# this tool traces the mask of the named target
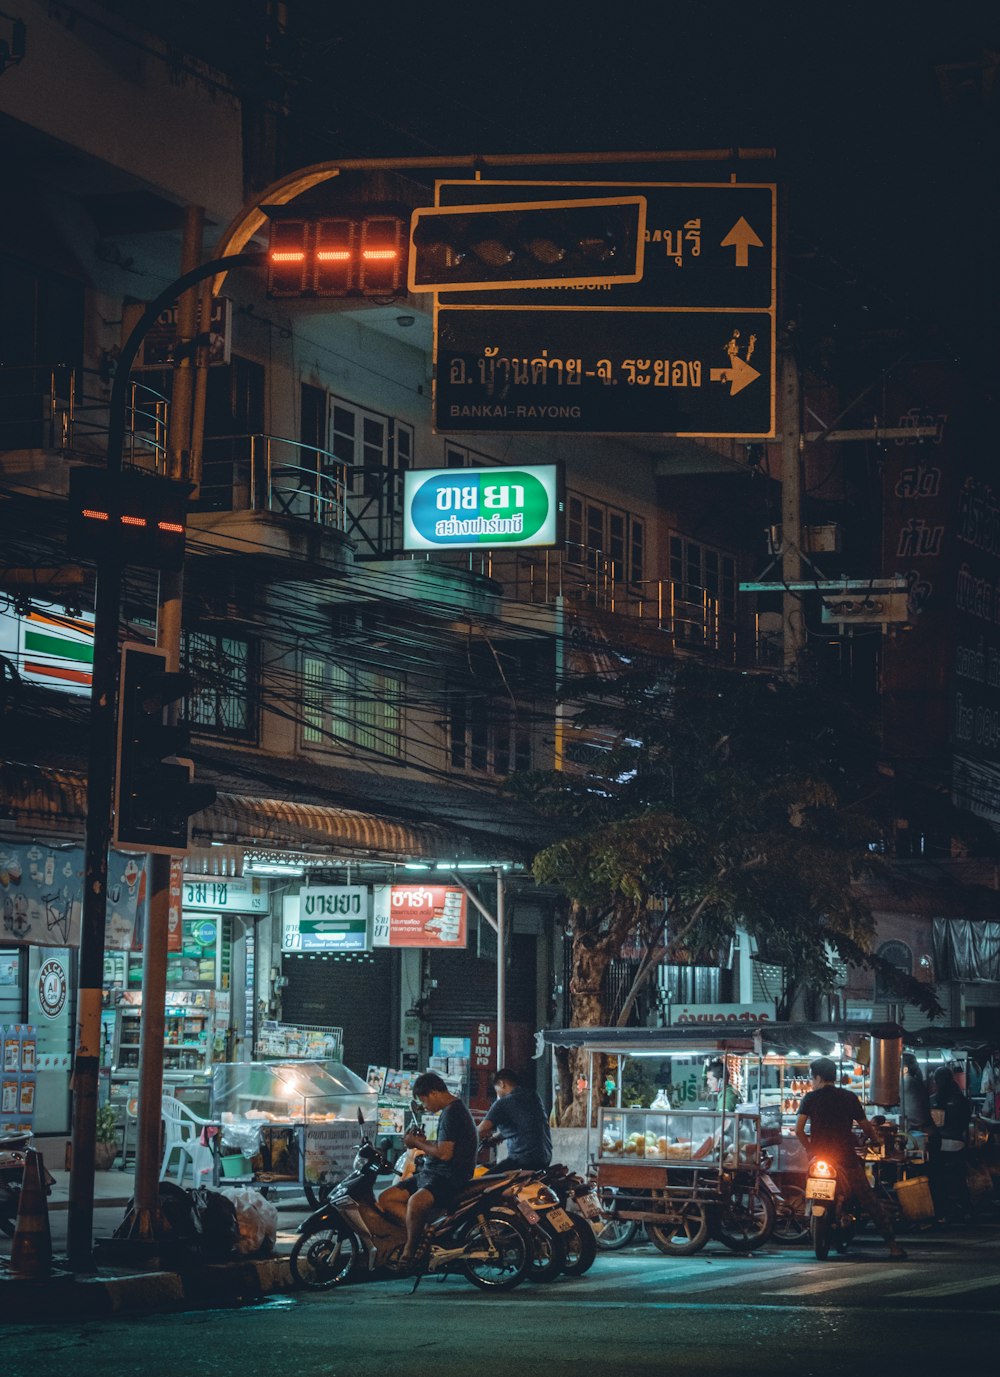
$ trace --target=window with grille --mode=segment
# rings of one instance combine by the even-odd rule
[[[349,664],[336,664],[318,657],[305,656],[302,669],[303,745],[318,747],[344,743],[383,755],[399,759],[403,754],[402,716],[403,684],[402,678],[381,670]]]
[[[252,686],[257,680],[255,669],[255,645],[248,640],[205,631],[186,630],[182,637],[182,665],[195,679],[195,687],[186,703],[184,717],[198,732],[248,740],[257,739],[257,715]]]
[[[448,722],[448,750],[450,763],[453,769],[465,772],[505,776],[516,770],[531,769],[531,736],[529,726],[517,717],[509,704],[456,694],[451,700]]]
[[[734,557],[678,535],[670,536],[668,548],[669,568],[676,635],[683,639],[704,640],[719,621],[733,623],[736,615],[736,565]]]
[[[643,581],[645,558],[644,524],[641,519],[627,512],[569,494],[566,501],[566,559],[569,564],[585,566],[591,571],[608,575],[617,583],[628,581],[637,585]]]

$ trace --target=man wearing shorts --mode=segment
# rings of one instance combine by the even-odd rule
[[[440,1113],[436,1139],[433,1143],[414,1131],[404,1135],[404,1145],[423,1154],[414,1175],[383,1191],[378,1200],[379,1208],[406,1225],[406,1241],[397,1265],[404,1269],[412,1264],[428,1217],[433,1212],[447,1212],[461,1190],[473,1178],[478,1142],[475,1125],[467,1106],[449,1091],[440,1076],[428,1071],[416,1078],[412,1093],[427,1113]]]

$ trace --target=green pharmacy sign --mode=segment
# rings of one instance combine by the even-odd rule
[[[404,550],[553,546],[558,543],[558,501],[557,466],[535,466],[517,469],[485,468],[414,470],[404,473]]]

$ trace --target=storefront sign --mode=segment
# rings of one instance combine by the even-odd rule
[[[461,949],[467,945],[467,916],[466,897],[461,888],[429,885],[393,885],[388,888],[388,911],[380,913],[376,905],[375,944],[396,947]]]
[[[367,886],[313,886],[301,888],[298,896],[288,896],[283,905],[282,952],[305,951],[320,952],[369,950],[368,929],[369,891]]]
[[[327,1185],[339,1181],[350,1171],[362,1134],[371,1139],[378,1127],[375,1119],[360,1126],[355,1116],[332,1123],[313,1124],[307,1123],[304,1130],[304,1178],[312,1185]]]
[[[775,1013],[773,1003],[761,1003],[745,1004],[684,1004],[673,1007],[671,1021],[674,1025],[695,1024],[714,1024],[760,1022],[769,1022],[774,1020]]]
[[[268,883],[265,879],[249,877],[225,878],[202,876],[185,876],[183,886],[183,906],[185,910],[198,909],[218,911],[264,914],[269,913],[269,896]]]
[[[60,962],[54,959],[48,959],[42,966],[38,976],[37,987],[38,1008],[45,1017],[52,1019],[58,1018],[65,1006],[68,992],[68,980],[66,970]]]
[[[64,606],[57,604],[35,604],[30,611],[22,614],[9,607],[0,610],[0,653],[18,665],[21,680],[74,694],[90,696],[93,658],[93,618],[80,615],[69,617]]]
[[[408,470],[404,473],[404,549],[526,547],[551,546],[557,543],[557,469],[553,465],[517,469],[487,468]]]

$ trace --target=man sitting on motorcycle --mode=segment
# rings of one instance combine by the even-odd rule
[[[499,1170],[540,1170],[549,1166],[552,1156],[552,1143],[548,1120],[538,1093],[521,1084],[518,1074],[507,1068],[499,1068],[494,1077],[495,1100],[478,1129],[479,1139],[485,1141],[497,1133],[507,1144],[507,1155]]]
[[[478,1143],[475,1125],[467,1106],[449,1091],[441,1077],[431,1071],[417,1077],[413,1085],[413,1094],[427,1113],[439,1113],[436,1141],[431,1142],[421,1134],[410,1132],[404,1136],[404,1145],[423,1154],[414,1174],[380,1193],[378,1200],[379,1208],[406,1226],[406,1242],[398,1260],[399,1269],[405,1269],[413,1263],[427,1219],[433,1211],[447,1212],[462,1188],[473,1178]]]
[[[867,1118],[862,1103],[854,1093],[836,1085],[837,1063],[830,1058],[823,1057],[811,1062],[812,1088],[800,1102],[795,1130],[796,1137],[811,1158],[821,1157],[831,1162],[843,1176],[851,1195],[871,1217],[888,1246],[890,1259],[904,1259],[907,1255],[897,1242],[888,1212],[873,1190],[854,1147],[853,1126],[855,1122],[868,1139],[878,1146],[880,1141],[877,1129]],[[808,1121],[810,1128],[809,1134],[804,1130]]]

